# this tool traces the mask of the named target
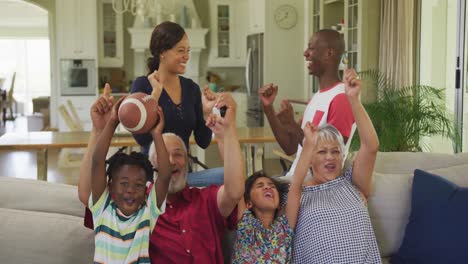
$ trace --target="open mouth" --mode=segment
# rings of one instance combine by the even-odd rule
[[[180,63],[181,66],[186,67],[186,63]]]
[[[126,206],[131,206],[135,204],[135,199],[125,198],[124,197],[124,202],[128,205]]]
[[[266,198],[273,199],[274,197],[274,195],[272,191],[270,190],[268,190],[264,192],[264,197]]]
[[[336,164],[326,164],[325,167],[328,171],[334,171],[336,168]]]
[[[171,176],[176,176],[180,175],[180,169],[173,169],[171,172]]]

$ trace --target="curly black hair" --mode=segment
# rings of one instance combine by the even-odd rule
[[[263,172],[265,171],[258,171],[246,179],[245,183],[245,187],[244,198],[245,202],[249,202],[250,200],[250,193],[253,186],[256,180],[263,177],[270,179],[273,183],[278,191],[280,199],[280,206],[283,205],[285,197],[289,190],[289,184],[285,182],[278,180],[274,178],[270,177]]]
[[[153,173],[154,169],[153,169],[152,165],[148,159],[147,156],[141,153],[133,151],[129,154],[123,153],[121,149],[118,151],[105,162],[108,164],[107,171],[106,171],[108,178],[108,182],[111,181],[115,172],[125,165],[135,165],[141,168],[145,171],[146,177],[146,181],[153,182]]]

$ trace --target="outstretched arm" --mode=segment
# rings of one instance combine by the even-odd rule
[[[123,97],[113,106],[112,110],[111,115],[108,121],[101,134],[98,138],[94,150],[92,158],[91,167],[91,190],[92,194],[93,204],[97,202],[104,191],[106,187],[106,166],[105,162],[107,153],[115,130],[119,123],[117,112],[118,112],[118,108],[124,97]]]
[[[161,107],[158,107],[158,111],[159,119],[158,124],[151,131],[154,142],[156,152],[158,168],[158,176],[156,180],[155,187],[156,194],[157,200],[157,207],[160,208],[167,195],[169,185],[171,177],[172,166],[170,165],[169,156],[162,135],[164,127],[164,115]]]
[[[227,108],[226,113],[224,118],[217,115],[210,115],[207,122],[207,126],[214,132],[218,140],[223,146],[222,150],[224,158],[224,185],[219,188],[217,195],[217,202],[218,208],[222,216],[228,217],[239,202],[244,193],[245,171],[244,162],[242,156],[235,125],[236,117],[236,108],[237,106],[231,95],[227,93],[221,93],[215,106],[219,108],[226,106]]]
[[[370,195],[372,174],[379,146],[379,143],[377,135],[372,123],[368,115],[360,101],[359,97],[361,89],[361,82],[357,77],[357,75],[354,69],[346,69],[344,76],[345,90],[354,116],[360,140],[360,147],[356,155],[353,166],[352,180],[354,185],[357,186],[367,199]]]
[[[313,153],[315,149],[315,140],[317,132],[317,127],[309,122],[307,122],[304,128],[304,135],[305,137],[304,146],[294,173],[289,190],[287,202],[285,212],[287,218],[290,226],[294,229],[297,222],[298,213],[299,209],[302,192],[302,186],[305,178],[310,167],[310,162],[313,156]]]
[[[100,135],[109,119],[112,107],[114,104],[114,98],[110,95],[111,91],[110,85],[106,84],[105,86],[103,95],[98,98],[92,105],[90,110],[90,114],[92,121],[93,126],[90,135],[87,148],[84,155],[82,162],[80,165],[80,171],[78,187],[78,195],[81,202],[87,207],[89,198],[91,191],[91,162],[97,139]]]
[[[265,115],[267,116],[268,121],[277,141],[285,153],[289,155],[296,153],[298,144],[302,142],[303,136],[300,126],[294,121],[294,117],[292,113],[292,108],[289,102],[285,100],[282,101],[280,111],[276,114],[273,105],[274,99],[276,98],[278,91],[278,87],[272,84],[268,84],[260,88],[259,93]]]

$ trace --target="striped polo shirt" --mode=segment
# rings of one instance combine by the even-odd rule
[[[89,202],[89,207],[92,213],[95,233],[95,248],[94,263],[150,263],[149,252],[148,253],[150,235],[154,228],[158,216],[164,212],[165,206],[165,201],[161,207],[161,210],[157,208],[156,195],[155,188],[152,186],[147,200],[145,206],[143,206],[131,216],[127,218],[118,213],[116,205],[110,196],[107,187],[95,205],[93,205],[91,196]]]

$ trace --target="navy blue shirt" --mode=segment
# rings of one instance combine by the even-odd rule
[[[180,104],[176,105],[169,96],[165,89],[163,89],[159,99],[159,104],[164,112],[165,122],[164,132],[171,132],[181,137],[189,150],[189,139],[193,130],[196,144],[204,149],[208,147],[212,138],[212,132],[205,124],[203,114],[200,89],[198,85],[190,79],[179,76],[181,87],[181,95],[182,99]],[[151,94],[153,89],[146,76],[140,76],[132,83],[131,93],[142,92],[147,94]],[[134,134],[135,141],[144,148],[144,152],[147,152],[152,141],[151,134]]]

